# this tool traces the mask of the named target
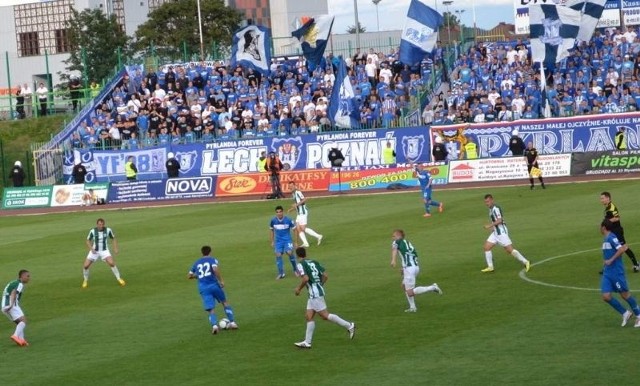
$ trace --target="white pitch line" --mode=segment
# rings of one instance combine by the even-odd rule
[[[527,276],[524,269],[519,272],[519,277],[524,280],[533,284],[535,284],[555,288],[570,289],[584,291],[594,292],[598,292],[601,290],[598,288],[589,288],[570,286],[549,283],[537,280],[532,279]],[[545,259],[537,262],[531,265],[532,267],[540,265],[547,262],[566,257],[577,255],[588,252],[602,251],[600,248],[593,248],[595,249],[590,249],[578,251],[551,257]],[[627,245],[639,244],[637,243],[631,243]]]

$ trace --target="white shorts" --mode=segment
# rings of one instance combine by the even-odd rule
[[[419,272],[419,266],[409,266],[404,268],[403,269],[403,275],[402,284],[404,285],[405,289],[412,289],[415,287],[416,281],[416,277],[418,276]]]
[[[508,234],[505,233],[498,235],[494,232],[493,231],[489,237],[488,236],[487,242],[489,242],[493,244],[497,244],[503,247],[504,247],[508,246],[513,244],[509,237]]]
[[[308,299],[307,306],[307,310],[312,310],[316,312],[319,312],[327,309],[326,303],[324,297],[318,297],[316,298],[312,298]]]
[[[96,253],[89,252],[87,256],[87,259],[93,262],[97,260],[99,258],[103,261],[104,261],[109,257],[112,255],[108,249],[106,250],[100,251],[96,251]]]
[[[296,218],[296,224],[301,225],[307,225],[307,214],[298,214]]]
[[[23,312],[19,306],[14,306],[8,311],[7,311],[3,308],[2,312],[13,322],[24,316]]]

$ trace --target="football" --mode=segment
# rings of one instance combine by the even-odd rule
[[[218,327],[219,325],[220,329],[224,330],[228,328],[230,321],[226,318],[222,318],[218,323]]]

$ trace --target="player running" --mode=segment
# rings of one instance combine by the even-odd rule
[[[497,244],[503,247],[505,251],[513,256],[525,266],[525,271],[529,273],[530,267],[530,262],[517,250],[513,247],[512,242],[508,234],[508,230],[506,224],[503,219],[501,208],[495,204],[492,194],[486,194],[484,198],[485,205],[489,208],[490,224],[484,226],[485,229],[492,230],[492,232],[484,244],[484,250],[487,267],[481,270],[481,272],[486,273],[494,272],[493,258],[491,249]]]
[[[614,233],[622,245],[627,245],[624,234],[624,229],[621,224],[619,212],[617,206],[611,202],[611,192],[603,191],[600,196],[600,202],[605,208],[605,219],[610,221],[612,226],[611,232]],[[640,266],[633,251],[627,246],[626,253],[633,265],[633,271],[636,272],[640,271]]]
[[[293,242],[290,231],[296,228],[295,223],[289,218],[284,215],[283,207],[278,205],[275,209],[276,215],[271,219],[270,226],[271,233],[270,237],[271,241],[271,245],[274,249],[278,273],[276,281],[285,277],[284,266],[282,255],[284,252],[288,255],[294,274],[298,274],[295,258],[293,254]]]
[[[422,217],[431,217],[431,211],[430,207],[433,206],[438,207],[439,212],[442,213],[444,209],[443,203],[436,201],[432,199],[432,178],[430,173],[421,164],[416,164],[414,167],[414,172],[413,174],[414,178],[418,178],[423,196],[423,199],[426,213]]]
[[[307,227],[308,209],[306,203],[307,200],[302,192],[297,186],[295,182],[291,181],[289,187],[292,193],[292,197],[295,201],[290,210],[289,211],[295,210],[297,212],[296,221],[298,236],[302,242],[302,247],[309,247],[309,245],[305,233],[317,239],[317,244],[320,245],[324,235],[319,234],[312,229]]]
[[[417,253],[411,242],[405,239],[405,234],[403,230],[398,229],[393,231],[392,238],[391,267],[395,268],[398,255],[400,255],[402,266],[402,287],[409,303],[409,308],[404,312],[416,312],[417,310],[415,303],[415,295],[431,292],[441,295],[444,293],[435,282],[429,286],[415,287],[416,279],[419,273],[419,267],[417,257]]]
[[[228,328],[237,330],[238,326],[234,319],[234,313],[226,298],[224,290],[224,283],[218,265],[218,260],[210,256],[211,250],[211,246],[203,246],[201,249],[202,257],[195,262],[188,274],[188,279],[197,279],[199,292],[202,298],[204,308],[209,314],[209,321],[214,335],[218,333],[219,329],[217,318],[214,310],[216,302],[222,304],[226,315],[230,322]]]
[[[10,282],[5,286],[2,297],[1,310],[16,326],[14,333],[10,338],[19,346],[28,346],[28,342],[24,339],[24,330],[26,326],[26,318],[20,306],[20,301],[24,290],[24,286],[30,281],[30,273],[26,270],[20,270],[18,274],[18,279]]]
[[[307,321],[305,339],[299,342],[293,344],[300,348],[310,349],[315,327],[314,317],[317,312],[324,320],[330,321],[348,330],[349,338],[353,339],[356,327],[355,323],[346,321],[337,315],[329,313],[324,297],[325,293],[323,286],[326,282],[328,278],[324,268],[319,262],[310,259],[306,259],[306,252],[305,248],[300,247],[295,250],[300,262],[298,268],[302,275],[301,283],[295,288],[295,295],[298,296],[304,287],[308,288],[309,297],[307,304],[305,316]]]
[[[633,314],[637,315],[634,327],[640,327],[640,309],[635,299],[631,294],[626,280],[623,261],[620,257],[627,251],[628,247],[620,242],[613,230],[613,225],[610,221],[606,219],[602,221],[600,230],[604,238],[602,245],[604,264],[603,275],[601,281],[601,287],[602,299],[622,315],[622,328],[626,325]],[[612,297],[612,292],[618,292],[621,296],[629,305],[634,313],[624,308],[616,298]]]

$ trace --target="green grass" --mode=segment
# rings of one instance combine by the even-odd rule
[[[19,349],[8,338],[14,328],[7,321],[0,323],[0,385],[207,385],[215,383],[253,385],[373,385],[425,384],[432,385],[583,385],[626,384],[637,376],[639,329],[619,327],[620,317],[600,299],[599,292],[546,287],[529,283],[519,277],[521,266],[501,250],[495,249],[496,273],[480,274],[484,264],[482,245],[488,234],[482,228],[488,217],[482,198],[484,190],[435,191],[446,204],[446,212],[423,220],[419,193],[321,198],[310,200],[312,228],[326,235],[323,245],[310,247],[310,256],[324,263],[330,278],[326,286],[329,310],[359,324],[356,338],[350,342],[344,329],[318,319],[312,350],[300,351],[291,344],[304,338],[304,298],[292,294],[298,280],[290,276],[277,282],[267,229],[275,202],[199,205],[24,217],[0,217],[0,280],[4,285],[22,268],[30,269],[33,277],[21,302],[30,322],[25,333],[32,346]],[[629,242],[640,242],[636,180],[551,186],[545,191],[530,191],[526,187],[491,189],[504,211],[516,247],[534,262],[578,251],[586,251],[534,266],[529,278],[563,286],[599,288],[601,258],[598,225],[603,213],[597,198],[601,190],[610,190],[621,211]],[[194,282],[186,280],[186,273],[203,244],[211,244],[220,260],[228,297],[235,309],[240,329],[211,336]],[[419,252],[422,270],[419,284],[439,283],[445,296],[427,294],[417,297],[418,314],[405,314],[406,300],[400,289],[400,274],[389,266],[391,231],[402,227]],[[104,216],[120,238],[121,252],[116,259],[128,286],[120,288],[104,264],[93,265],[89,290],[81,290],[81,265],[85,255],[84,238],[98,216]],[[631,288],[640,289],[640,275],[628,274]]]
[[[28,165],[31,178],[33,178],[33,168],[30,164],[31,158],[26,157],[30,150],[30,145],[34,142],[45,142],[60,131],[64,124],[65,120],[71,120],[70,116],[57,115],[33,119],[5,121],[0,121],[0,145],[2,149],[2,162],[0,165],[0,170],[3,174],[0,180],[0,194],[3,187],[11,184],[7,179],[10,170],[16,160],[20,160],[24,167]]]

